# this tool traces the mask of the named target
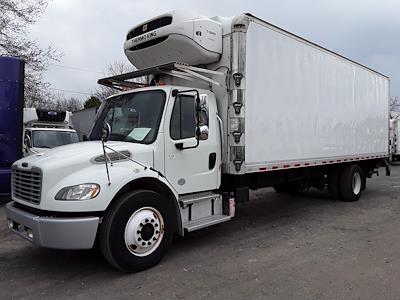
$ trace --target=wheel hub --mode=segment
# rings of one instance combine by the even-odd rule
[[[361,189],[361,175],[357,172],[356,171],[353,175],[352,182],[352,189],[354,194],[357,195],[360,193]]]
[[[150,240],[153,236],[155,231],[155,229],[152,224],[145,224],[141,230],[139,234],[140,234],[143,240],[146,241]]]
[[[125,237],[125,243],[129,251],[133,254],[139,256],[146,256],[152,253],[160,244],[164,233],[164,222],[159,211],[151,207],[144,207],[134,212],[131,216],[126,225],[124,239]]]

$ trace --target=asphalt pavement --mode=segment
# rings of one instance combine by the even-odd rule
[[[0,299],[7,299],[159,299],[400,299],[400,165],[394,165],[391,177],[384,176],[384,169],[381,169],[381,176],[370,179],[360,201],[353,203],[346,203],[331,199],[327,193],[313,190],[294,196],[279,194],[270,189],[264,189],[252,192],[249,203],[237,208],[236,216],[232,221],[176,238],[169,252],[158,266],[136,274],[123,274],[110,267],[98,251],[58,251],[39,248],[7,231],[4,207],[0,207]]]

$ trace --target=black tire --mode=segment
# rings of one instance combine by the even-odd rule
[[[353,164],[355,165],[349,165],[344,168],[340,176],[340,193],[341,195],[340,200],[350,202],[359,200],[363,190],[364,174],[360,166]],[[355,176],[358,178],[354,179],[354,177]],[[356,180],[357,183],[353,182]]]
[[[137,190],[121,195],[119,199],[109,208],[102,221],[99,232],[99,238],[101,250],[107,261],[116,268],[125,272],[136,272],[147,269],[157,264],[163,257],[172,241],[174,230],[174,215],[171,210],[167,198],[155,192],[146,190]],[[152,209],[161,215],[164,225],[164,230],[157,231],[160,236],[163,233],[162,237],[155,243],[159,245],[154,247],[154,251],[145,256],[139,256],[131,251],[125,241],[125,233],[128,223],[133,217],[133,215],[142,209],[148,212],[148,208]],[[155,237],[155,229],[153,226],[153,233],[152,237]],[[150,239],[148,240],[143,238],[143,241],[153,241]],[[139,225],[142,226],[141,220]]]
[[[301,191],[302,190],[302,186],[300,182],[286,182],[288,183],[284,183],[277,185],[273,186],[274,190],[279,193],[294,194]]]
[[[328,185],[328,190],[331,194],[333,197],[337,199],[341,197],[340,192],[340,177],[341,173],[339,169],[335,168],[337,169],[332,170],[328,175],[327,181]]]

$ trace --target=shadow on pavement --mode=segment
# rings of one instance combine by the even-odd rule
[[[309,214],[311,210],[322,209],[333,205],[337,205],[338,201],[330,198],[328,193],[315,190],[307,191],[299,194],[291,195],[277,193],[271,189],[263,189],[251,192],[250,201],[244,204],[238,204],[236,210],[236,217],[229,222],[217,225],[187,234],[183,237],[176,237],[170,250],[163,262],[165,265],[178,260],[183,253],[189,253],[195,249],[211,247],[238,238],[246,232],[251,231],[263,232],[267,239],[269,235],[268,231],[283,227],[293,223]],[[39,248],[15,236],[11,238],[16,243],[8,250],[3,248],[2,254],[0,258],[0,265],[3,265],[4,273],[25,274],[24,270],[34,270],[38,277],[48,278],[50,274],[63,277],[67,276],[78,276],[87,277],[94,273],[100,277],[113,278],[125,275],[111,268],[102,256],[100,249],[71,251],[63,250],[54,250]]]

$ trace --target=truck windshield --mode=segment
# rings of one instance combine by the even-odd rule
[[[144,91],[121,95],[106,100],[101,107],[97,120],[90,136],[90,140],[100,139],[102,126],[104,122],[110,123],[111,131],[109,140],[116,141],[122,141],[149,144],[153,142],[157,138],[158,129],[165,103],[165,92],[160,90],[155,90],[151,91]]]
[[[79,142],[78,134],[75,132],[64,131],[50,130],[32,130],[32,137],[33,147],[42,148],[52,148],[68,144]]]

